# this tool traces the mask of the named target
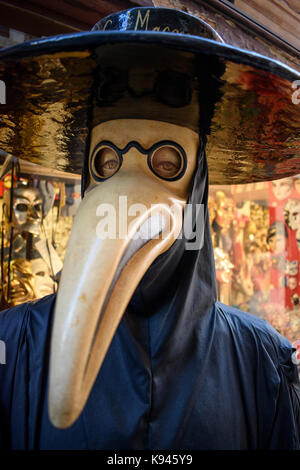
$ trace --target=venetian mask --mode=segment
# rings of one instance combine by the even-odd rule
[[[196,164],[199,145],[199,135],[190,129],[164,122],[139,119],[117,119],[100,124],[92,130],[88,170],[89,174],[84,197],[75,216],[58,292],[51,348],[50,373],[49,411],[52,422],[61,427],[69,426],[78,415],[85,403],[116,329],[138,284],[156,258],[170,248],[177,239],[183,227],[183,211],[187,201]]]
[[[297,279],[294,277],[289,277],[287,281],[287,284],[290,289],[293,290],[297,287]]]
[[[298,230],[300,227],[300,200],[294,199],[290,199],[292,200],[288,200],[284,207],[285,215],[288,225],[290,226],[292,230]]]
[[[3,295],[5,303],[9,306],[13,306],[18,305],[25,302],[33,300],[37,298],[34,283],[34,276],[32,272],[32,267],[30,261],[22,259],[16,259],[10,262],[10,282],[8,287],[8,263],[6,262],[4,263],[3,272],[4,277],[3,290]]]
[[[214,250],[216,273],[217,280],[222,283],[229,283],[232,277],[232,271],[234,267],[234,266],[231,262],[229,256],[225,251],[218,247],[217,246]]]
[[[228,230],[234,217],[234,204],[231,198],[227,197],[225,193],[221,191],[217,191],[215,198],[215,205],[216,203],[215,212],[215,220],[220,228],[225,231]]]
[[[280,234],[275,234],[274,236],[269,239],[269,245],[270,249],[272,252],[277,254],[282,253],[285,251],[286,247],[286,239],[284,235]]]
[[[51,276],[50,270],[48,266],[42,258],[31,259],[32,270],[34,277],[34,284],[37,298],[41,298],[47,295],[53,294],[55,290],[56,284]]]
[[[18,187],[13,190],[12,213],[12,219],[10,223],[19,233],[30,233],[37,236],[40,232],[42,217],[42,198],[39,189],[25,186],[23,187]],[[5,191],[4,198],[5,209],[4,211],[6,220],[9,224],[10,208],[10,191]]]
[[[298,261],[296,260],[292,261],[286,260],[285,265],[285,274],[292,276],[296,276],[298,272]]]
[[[289,178],[285,178],[278,180],[276,180],[272,182],[272,188],[275,198],[279,200],[283,200],[287,198],[291,193],[293,188],[293,178],[291,177],[287,177]]]
[[[294,185],[295,189],[299,195],[300,193],[300,175],[298,175],[294,177]]]

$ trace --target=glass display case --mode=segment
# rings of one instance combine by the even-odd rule
[[[218,286],[218,296],[220,301],[265,319],[283,335],[287,337],[299,351],[300,325],[300,274],[299,270],[300,254],[300,175],[269,182],[256,183],[228,186],[211,186],[209,199],[211,227],[213,238]]]
[[[74,216],[80,200],[80,177],[51,170],[11,157],[7,157],[1,168],[0,190],[1,212],[1,301],[0,308],[2,309],[40,298],[52,293],[56,292],[63,263],[67,244]]]

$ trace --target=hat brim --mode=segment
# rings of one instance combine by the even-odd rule
[[[205,96],[206,90],[198,90],[210,86],[210,81],[200,81],[202,73],[208,74],[219,93],[214,105],[207,148],[207,157],[211,184],[233,184],[271,180],[285,177],[300,173],[300,104],[293,98],[295,81],[300,79],[299,73],[281,63],[258,54],[199,37],[149,31],[137,31],[115,32],[98,31],[59,36],[29,42],[0,51],[0,78],[6,85],[6,104],[0,104],[0,149],[23,159],[49,167],[74,173],[80,173],[89,143],[90,128],[95,124],[94,118],[105,120],[120,118],[139,118],[163,120],[186,126],[200,132],[202,119],[197,117],[196,102],[192,97],[185,103],[163,103],[158,106],[154,96],[147,84],[141,86],[141,78],[147,82],[152,64],[152,76],[160,72],[157,57],[161,58],[159,63],[183,75],[190,75],[193,91]],[[139,93],[131,91],[124,99],[122,85],[117,81],[116,89],[109,90],[116,100],[101,101],[96,84],[103,79],[103,63],[108,70],[120,66],[120,70],[130,69],[133,81],[138,65],[140,74],[138,87]],[[130,106],[128,100],[134,93],[136,102],[141,98],[146,101],[143,106]],[[95,113],[95,94],[97,97],[97,113]],[[205,111],[201,106],[200,117]],[[139,66],[138,57],[143,57]],[[167,64],[169,57],[172,65]],[[140,71],[144,67],[144,76]]]

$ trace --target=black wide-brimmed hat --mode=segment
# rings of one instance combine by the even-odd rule
[[[295,95],[295,82],[300,79],[298,72],[275,60],[225,44],[217,33],[203,20],[176,10],[161,8],[135,8],[108,16],[99,22],[91,32],[62,35],[28,42],[0,50],[0,78],[6,86],[6,104],[0,104],[0,149],[26,160],[60,170],[79,173],[89,148],[89,132],[95,125],[111,119],[128,118],[154,119],[181,125],[208,136],[207,155],[211,183],[220,184],[244,183],[275,179],[300,173],[300,105]]]

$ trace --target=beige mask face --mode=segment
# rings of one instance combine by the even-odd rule
[[[174,243],[181,231],[183,209],[188,197],[199,146],[199,135],[190,130],[176,125],[156,121],[124,119],[104,122],[92,130],[89,168],[90,174],[89,184],[74,221],[58,292],[51,349],[49,403],[50,419],[55,426],[63,428],[71,425],[82,411],[120,320],[138,284],[154,260]]]
[[[37,236],[40,233],[42,217],[42,198],[40,192],[37,188],[27,187],[20,187],[15,189],[13,195],[12,220],[12,226],[20,233],[30,233]],[[10,193],[7,191],[4,196],[4,201],[7,207],[6,210],[7,219],[9,214],[10,198]]]
[[[7,281],[8,277],[8,264],[6,261],[4,264],[4,272],[3,272],[5,281],[3,287],[3,295],[5,300],[10,307],[21,304],[25,302],[35,300],[36,298],[36,293],[34,283],[34,276],[32,271],[32,267],[30,261],[23,259],[16,259],[10,262],[10,285],[8,290],[8,285]]]
[[[179,198],[186,201],[188,196],[190,183],[196,164],[196,158],[199,145],[199,138],[198,134],[189,129],[172,124],[162,122],[147,120],[121,119],[102,123],[93,129],[91,137],[90,168],[90,182],[87,192],[99,184],[99,177],[97,181],[92,175],[92,171],[95,167],[95,161],[102,159],[105,165],[105,159],[119,162],[115,151],[109,152],[109,156],[101,155],[102,146],[95,152],[96,147],[105,140],[112,143],[119,149],[124,149],[130,142],[136,142],[141,146],[143,151],[150,149],[160,143],[152,152],[150,166],[148,162],[148,155],[143,153],[137,148],[133,146],[123,155],[123,161],[119,170],[114,173],[114,168],[106,168],[102,171],[103,179],[116,175],[123,178],[128,176],[136,178],[134,185],[138,188],[140,178],[148,177],[154,180],[161,186],[161,190],[165,189],[171,192],[174,198]],[[181,153],[181,148],[186,156],[186,170],[180,174],[184,162]],[[101,167],[97,172],[101,178]],[[94,153],[100,153],[100,157]],[[109,169],[112,175],[109,174]]]
[[[54,290],[54,282],[51,277],[51,273],[48,266],[42,258],[31,259],[32,272],[34,276],[34,284],[37,298],[41,298],[47,295],[53,294]]]

